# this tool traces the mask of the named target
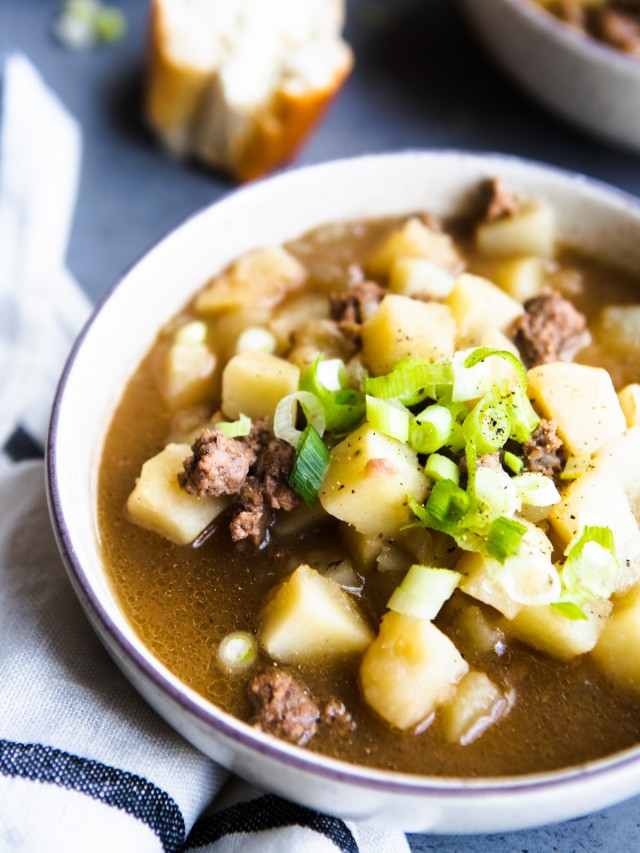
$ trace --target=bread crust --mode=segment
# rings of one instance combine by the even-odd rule
[[[260,178],[292,158],[321,119],[350,74],[353,64],[352,52],[345,45],[342,62],[336,67],[329,83],[321,88],[297,91],[297,87],[282,85],[275,91],[267,104],[248,117],[248,126],[239,144],[218,146],[206,144],[202,137],[202,128],[213,109],[223,109],[210,97],[218,77],[217,71],[206,70],[175,59],[170,50],[171,39],[162,0],[152,0],[148,28],[144,109],[146,121],[165,146],[179,156],[195,158],[211,166],[225,170],[243,183]]]

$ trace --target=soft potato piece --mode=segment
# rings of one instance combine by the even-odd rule
[[[620,594],[627,592],[640,576],[640,532],[623,487],[605,461],[598,463],[564,489],[561,502],[553,507],[548,519],[561,543],[565,548],[586,524],[610,527],[614,537],[616,556],[621,567],[616,584],[615,593]]]
[[[629,429],[619,437],[603,446],[595,456],[594,462],[597,466],[603,463],[612,471],[622,486],[629,501],[629,505],[637,523],[640,524],[640,426],[636,426]]]
[[[450,294],[455,282],[455,276],[432,261],[421,258],[414,258],[400,257],[395,259],[391,265],[389,276],[389,286],[392,291],[405,296],[438,299],[444,299]]]
[[[545,282],[543,263],[540,257],[532,256],[494,260],[481,264],[479,270],[482,275],[498,286],[514,299],[521,303],[540,294],[544,288]]]
[[[360,572],[366,575],[370,573],[374,568],[384,544],[384,540],[382,536],[378,535],[367,535],[359,532],[356,528],[349,524],[340,524],[340,533],[341,537],[348,549],[351,556]]]
[[[327,320],[330,314],[328,297],[319,293],[303,293],[288,300],[277,309],[269,325],[270,330],[274,333],[280,346],[285,347],[290,344],[292,333],[304,324],[310,321]]]
[[[509,708],[507,698],[494,682],[484,673],[473,670],[468,672],[460,682],[450,703],[442,707],[440,712],[441,729],[447,741],[465,746],[471,743],[479,737],[492,725],[505,716]]]
[[[470,669],[453,643],[431,622],[389,611],[382,619],[378,636],[367,649],[360,665],[360,684],[365,701],[380,717],[395,728],[403,730],[414,728],[428,719],[440,705],[450,700],[457,684]]]
[[[503,625],[505,632],[539,651],[561,660],[568,660],[574,657],[592,651],[612,609],[611,601],[600,599],[584,606],[583,610],[588,619],[570,620],[551,605],[522,607],[514,619]]]
[[[264,608],[259,620],[258,642],[269,656],[280,663],[307,662],[327,662],[342,657],[362,653],[374,638],[374,634],[350,596],[335,582],[323,576],[313,568],[303,564],[296,569],[284,583],[279,586]]]
[[[505,566],[497,560],[477,552],[464,552],[455,569],[464,576],[458,587],[468,595],[491,606],[510,619],[515,618],[523,605],[512,598],[502,584],[500,575]],[[518,519],[529,528],[521,540],[520,555],[532,557],[532,568],[543,584],[553,569],[551,561],[553,546],[543,530],[535,525]]]
[[[522,205],[516,214],[493,221],[480,223],[476,231],[476,248],[486,256],[507,258],[526,255],[549,257],[553,255],[554,247],[554,215],[550,206],[539,201],[531,201]]]
[[[626,422],[609,373],[604,369],[575,363],[556,362],[537,366],[528,371],[528,395],[536,411],[544,417],[556,421],[558,433],[570,455],[591,455],[606,443],[622,434],[626,428]]]
[[[130,520],[167,538],[179,545],[185,545],[191,542],[221,513],[228,507],[230,499],[226,496],[199,498],[186,492],[178,483],[178,473],[183,470],[183,461],[191,452],[189,444],[169,444],[161,452],[144,463],[134,489],[128,498],[126,508]]]
[[[479,345],[506,351],[511,353],[521,360],[522,358],[517,346],[503,333],[496,329],[490,329],[482,334],[479,341]]]
[[[428,482],[415,452],[405,444],[376,431],[369,424],[365,424],[332,449],[329,464],[319,496],[321,504],[328,513],[350,524],[364,535],[390,538],[413,517],[407,502],[408,494],[421,503],[427,495]]]
[[[365,267],[367,274],[376,277],[385,277],[389,275],[393,262],[399,258],[408,258],[427,259],[444,269],[459,269],[462,265],[462,260],[455,247],[453,240],[448,234],[436,232],[428,227],[417,218],[412,217],[386,237],[376,248],[366,262]]]
[[[173,411],[212,402],[215,398],[219,380],[218,359],[204,342],[167,342],[159,348],[154,365],[154,373],[159,391],[165,403]]]
[[[616,349],[623,354],[637,354],[640,350],[640,305],[611,305],[603,309],[600,318],[601,336],[607,341],[607,345]]]
[[[300,262],[284,249],[280,247],[256,249],[245,254],[232,265],[229,270],[214,278],[211,282],[196,298],[196,310],[205,315],[213,315],[242,307],[247,304],[271,306],[275,305],[288,293],[302,286],[306,278],[306,271]]]
[[[623,598],[617,601],[592,653],[593,658],[604,673],[620,686],[640,690],[640,586],[636,586]]]
[[[513,299],[493,283],[481,277],[469,274],[463,274],[457,280],[445,303],[451,310],[458,327],[458,346],[463,347],[478,345],[483,335],[494,328],[505,333],[515,318],[522,314],[524,310],[521,304]]]
[[[364,363],[375,376],[389,373],[396,363],[406,358],[421,358],[431,361],[436,361],[453,355],[455,347],[456,325],[448,306],[433,302],[421,302],[405,296],[390,294],[383,299],[378,309],[362,326],[362,354]]]
[[[235,356],[228,361],[222,376],[222,410],[229,419],[237,419],[241,413],[254,420],[266,415],[272,421],[278,402],[284,397],[298,390],[300,371],[297,366],[281,358],[266,353],[254,352],[245,352]]]
[[[640,426],[640,384],[636,383],[632,383],[621,389],[618,393],[618,400],[625,417],[628,427]]]

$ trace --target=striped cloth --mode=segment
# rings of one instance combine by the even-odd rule
[[[0,851],[26,853],[150,853],[195,850],[223,853],[298,853],[402,853],[409,849],[403,834],[350,823],[297,806],[236,779],[177,736],[138,696],[112,663],[92,631],[70,587],[57,552],[47,511],[41,455],[55,382],[74,336],[90,308],[63,265],[75,197],[80,153],[80,134],[77,126],[22,56],[10,53],[0,64]]]

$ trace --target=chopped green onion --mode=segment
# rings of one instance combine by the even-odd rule
[[[208,331],[207,325],[203,322],[199,321],[192,321],[179,327],[174,334],[174,342],[184,344],[191,344],[204,343],[207,337]]]
[[[477,403],[464,421],[463,432],[468,442],[472,438],[478,455],[492,453],[503,447],[509,437],[510,431],[509,415],[502,401],[498,400],[488,393],[484,398]]]
[[[460,474],[459,466],[452,459],[437,453],[432,453],[428,458],[424,469],[427,476],[436,481],[443,480],[452,480],[456,485],[459,484]]]
[[[272,332],[263,327],[247,327],[239,336],[237,340],[235,349],[236,353],[247,352],[245,351],[272,353],[276,350],[276,339]]]
[[[477,347],[466,358],[464,364],[466,368],[471,368],[483,362],[490,357],[496,357],[506,360],[515,370],[517,382],[526,388],[528,382],[526,370],[520,359],[509,351],[496,349],[491,347]]]
[[[238,420],[231,422],[218,422],[213,425],[215,429],[230,438],[245,436],[250,433],[252,426],[252,422],[250,418],[241,413]]]
[[[448,600],[459,583],[462,577],[459,573],[448,569],[432,568],[424,565],[414,564],[410,568],[400,585],[395,590],[388,602],[387,607],[396,612],[406,615],[428,620],[434,619],[444,603]]]
[[[502,516],[495,519],[490,526],[486,542],[486,548],[487,554],[502,563],[509,557],[516,555],[519,551],[522,538],[527,530],[526,526],[512,519]]]
[[[529,440],[531,434],[540,421],[527,396],[525,388],[521,386],[512,386],[506,395],[504,401],[508,411],[511,429],[509,437],[522,444]]]
[[[538,507],[545,507],[553,505],[561,500],[560,495],[552,479],[539,472],[526,472],[514,477],[511,480],[523,505]]]
[[[575,455],[569,457],[560,475],[560,480],[571,480],[576,479],[583,475],[588,469],[591,463],[591,455]]]
[[[424,361],[412,362],[405,366],[396,365],[395,369],[390,373],[384,376],[366,379],[365,390],[367,394],[384,399],[396,398],[406,405],[414,405],[429,396],[435,386],[451,384],[453,375],[450,362],[448,360],[434,363]]]
[[[312,506],[315,502],[329,464],[329,451],[314,426],[310,422],[302,434],[298,445],[295,459],[289,481],[290,485],[303,499],[308,506]]]
[[[483,466],[478,466],[474,477],[474,494],[477,501],[483,508],[481,513],[485,524],[500,516],[513,516],[520,508],[520,502],[512,478],[501,468],[491,468]]]
[[[419,453],[424,454],[432,453],[438,450],[447,443],[451,435],[453,420],[452,414],[448,408],[436,404],[427,407],[412,419],[409,425],[409,445]]]
[[[561,588],[560,578],[549,557],[539,552],[517,554],[506,558],[502,564],[496,562],[494,567],[496,580],[500,583],[510,598],[517,603],[528,606],[538,606],[549,605],[558,598]],[[519,548],[524,551],[524,542]]]
[[[280,400],[276,408],[274,416],[274,435],[297,448],[303,432],[296,427],[298,415],[298,404],[302,409],[308,424],[312,424],[320,437],[324,434],[326,422],[324,409],[321,403],[315,395],[307,391],[299,391],[288,395]]]
[[[257,643],[255,638],[250,632],[238,631],[226,635],[218,647],[218,661],[227,672],[240,671],[252,666],[257,660]]]
[[[453,379],[452,392],[452,401],[457,402],[472,400],[476,400],[492,390],[495,384],[495,379],[489,363],[483,362],[468,367],[466,363],[470,351],[463,351],[455,354],[452,360]]]
[[[581,535],[570,544],[566,552],[567,559],[560,573],[563,590],[558,602],[562,613],[575,613],[577,608],[582,614],[580,618],[584,618],[584,606],[597,599],[610,597],[614,590],[619,570],[619,564],[615,554],[614,535],[609,527],[585,525]]]
[[[300,381],[300,391],[313,394],[320,403],[324,412],[326,430],[343,434],[347,433],[359,425],[365,414],[365,398],[361,391],[350,388],[343,388],[341,384],[347,375],[343,362],[337,359],[325,361],[322,353],[303,375]]]
[[[515,474],[519,474],[523,467],[524,463],[522,458],[509,451],[505,451],[503,457],[504,464]]]
[[[459,522],[469,509],[471,504],[471,499],[466,492],[450,480],[440,480],[435,483],[425,507],[433,519],[442,525],[452,526]]]
[[[366,395],[366,416],[368,421],[374,429],[400,441],[406,443],[409,437],[409,426],[412,416],[410,410],[395,400],[384,400]]]

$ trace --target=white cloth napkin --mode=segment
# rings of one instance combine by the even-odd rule
[[[174,733],[136,694],[105,653],[85,618],[69,584],[57,552],[47,512],[42,461],[15,461],[20,442],[43,446],[54,387],[71,343],[90,307],[63,265],[79,174],[80,136],[78,127],[23,56],[11,53],[0,65],[0,851],[23,853],[104,853],[180,853],[184,850],[237,853],[336,853],[405,853],[409,848],[403,833],[348,823],[292,804],[232,777]]]

